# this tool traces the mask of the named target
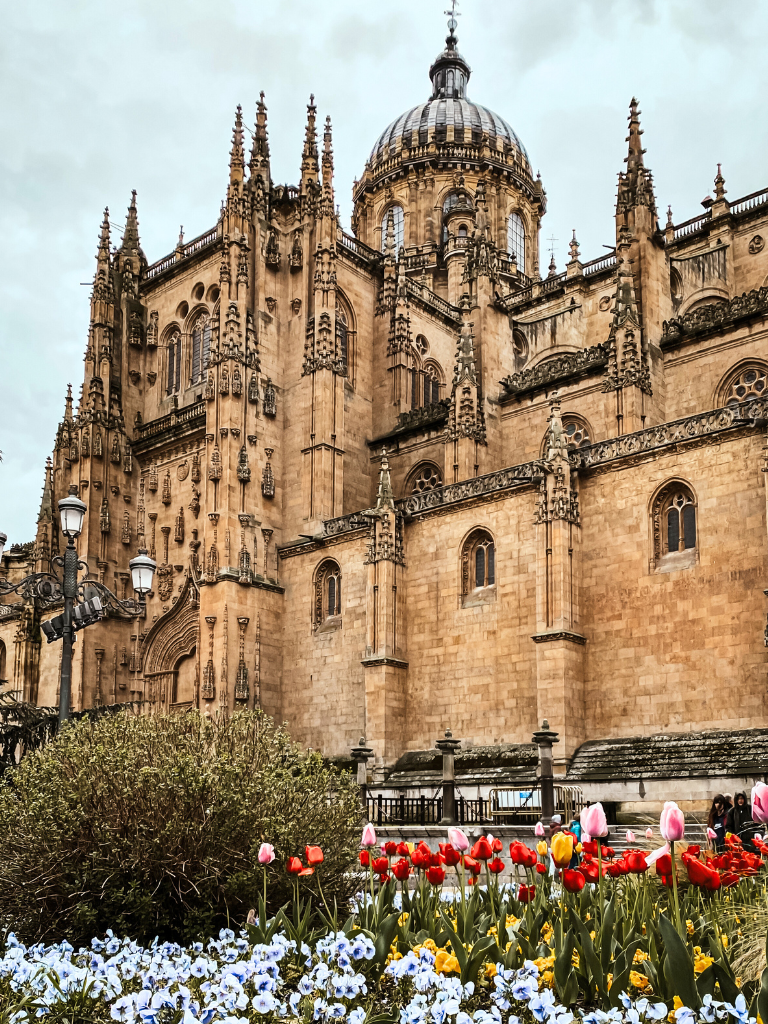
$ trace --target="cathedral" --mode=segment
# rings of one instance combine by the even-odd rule
[[[720,166],[700,215],[680,224],[659,212],[635,99],[629,106],[627,153],[615,201],[615,248],[583,259],[575,233],[564,270],[542,258],[539,239],[548,197],[520,139],[504,118],[469,98],[476,88],[452,23],[444,48],[429,69],[429,93],[381,132],[353,189],[352,234],[342,230],[337,213],[332,131],[310,97],[298,184],[278,185],[271,178],[267,110],[262,93],[251,132],[236,109],[225,200],[214,227],[150,265],[142,248],[135,192],[120,241],[114,246],[106,211],[100,231],[81,393],[68,395],[45,476],[35,540],[4,553],[0,574],[9,580],[47,569],[63,548],[55,506],[73,484],[89,508],[77,550],[90,571],[122,600],[132,597],[128,561],[145,547],[158,566],[142,616],[111,615],[78,634],[73,665],[73,707],[141,700],[161,710],[263,708],[305,745],[341,758],[364,736],[378,766],[392,766],[405,752],[429,749],[448,727],[467,747],[524,745],[544,718],[559,733],[555,770],[562,773],[592,749],[663,735],[669,753],[684,736],[768,737],[768,656],[764,637],[768,567],[766,424],[768,420],[768,189],[730,202]],[[0,606],[0,678],[26,701],[56,705],[61,645],[43,643],[38,606],[11,595]]]

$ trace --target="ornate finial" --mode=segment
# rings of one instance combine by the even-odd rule
[[[668,205],[666,227],[673,227],[673,218],[672,209],[671,205]]]
[[[131,199],[128,210],[125,229],[121,245],[121,252],[130,252],[139,249],[139,236],[138,227],[137,204],[136,200],[137,194],[135,189],[131,191]]]
[[[721,164],[717,163],[717,174],[714,180],[715,188],[715,201],[722,201],[727,192],[728,191],[724,188],[725,180],[721,172]]]
[[[557,269],[555,260],[554,251],[551,252],[551,257],[548,269],[548,276],[553,277],[557,275]]]
[[[382,451],[379,482],[377,492],[376,509],[381,510],[385,508],[394,509],[394,495],[392,490],[390,474],[386,447]]]
[[[182,248],[184,243],[184,232],[183,225],[180,225],[179,235],[177,245],[178,248]]]
[[[456,10],[457,4],[460,0],[451,0],[451,8],[443,13],[448,16],[449,35],[446,39],[447,49],[455,49],[458,40],[455,35],[455,31],[457,27],[457,17],[460,16],[460,12]]]
[[[575,229],[573,229],[572,239],[569,244],[570,260],[574,262],[578,261],[580,255]]]
[[[242,181],[243,177],[245,162],[244,156],[243,141],[242,108],[238,103],[236,111],[235,123],[233,129],[233,137],[230,155],[230,182],[238,181]]]

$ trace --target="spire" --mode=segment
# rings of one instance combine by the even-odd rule
[[[569,244],[570,260],[573,262],[578,261],[580,254],[575,229],[573,229],[572,238]]]
[[[267,127],[267,108],[264,102],[264,94],[262,90],[257,106],[256,122],[251,151],[249,166],[251,180],[258,176],[263,178],[265,186],[269,186],[270,174],[270,156]]]
[[[551,257],[548,269],[548,277],[552,277],[557,275],[557,269],[555,259],[554,248],[551,253]]]
[[[245,164],[243,142],[242,108],[239,104],[236,109],[235,123],[233,129],[233,135],[232,146],[230,154],[230,183],[241,182],[244,177],[244,168]]]
[[[72,388],[71,384],[67,384],[67,392],[65,402],[65,408],[64,421],[68,423],[73,423],[73,409]]]
[[[309,103],[307,107],[307,120],[301,166],[301,172],[302,184],[311,179],[316,181],[319,172],[318,161],[318,152],[316,130],[316,115],[317,109],[314,103],[314,94],[311,94]]]
[[[386,447],[382,451],[380,471],[376,503],[375,507],[376,511],[382,511],[386,509],[394,509],[394,496],[392,488]]]
[[[53,492],[52,469],[52,461],[49,456],[46,460],[44,484],[41,499],[40,509],[37,522],[39,524],[52,522],[53,516]]]
[[[394,213],[392,207],[388,212],[385,233],[385,242],[384,247],[385,263],[389,263],[394,264],[395,260],[395,240]]]
[[[628,154],[625,159],[626,171],[619,174],[619,186],[617,204],[617,214],[626,213],[629,209],[640,206],[646,206],[655,214],[656,209],[651,172],[645,167],[643,158],[645,151],[642,146],[640,137],[644,133],[640,126],[638,101],[633,97],[630,103],[629,124],[629,133],[626,139],[628,146]]]
[[[322,172],[322,183],[324,215],[332,217],[334,213],[334,201],[333,178],[334,163],[333,158],[331,117],[326,117],[323,139]]]
[[[105,207],[102,224],[101,225],[97,255],[97,275],[100,268],[109,268],[110,260],[110,236],[109,213],[109,208]]]
[[[131,254],[140,250],[137,209],[136,197],[137,193],[135,189],[131,193],[132,197],[128,209],[125,228],[119,252],[126,254]]]

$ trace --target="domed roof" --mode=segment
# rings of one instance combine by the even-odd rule
[[[530,169],[530,163],[524,146],[507,121],[486,107],[469,100],[466,95],[466,86],[471,73],[469,66],[456,48],[456,38],[452,29],[446,40],[446,48],[438,57],[429,71],[433,86],[432,98],[408,110],[390,124],[379,137],[370,154],[369,163],[376,164],[395,154],[397,141],[405,137],[411,148],[433,140],[444,141],[449,126],[453,128],[453,140],[458,143],[479,143],[484,133],[488,136],[492,148],[500,138],[505,149],[512,148],[521,156]]]

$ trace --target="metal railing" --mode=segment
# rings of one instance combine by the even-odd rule
[[[510,824],[534,824],[541,818],[541,794],[539,785],[528,789],[496,788],[489,792],[490,814],[494,820]],[[555,813],[560,814],[564,824],[577,818],[585,803],[582,790],[577,786],[554,784],[554,795]]]
[[[442,797],[428,797],[423,795],[416,797],[385,797],[381,795],[368,795],[366,803],[367,819],[379,826],[390,825],[405,825],[422,826],[439,824],[443,815],[442,811],[443,803]],[[475,800],[470,800],[458,795],[455,799],[455,813],[457,823],[461,825],[478,824],[492,824],[493,819],[489,816],[489,801],[481,797]]]

